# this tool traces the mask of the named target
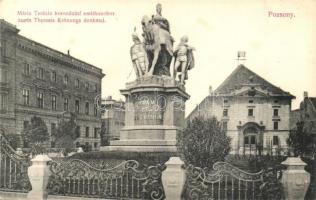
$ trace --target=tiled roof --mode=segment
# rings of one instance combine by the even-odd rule
[[[243,65],[239,65],[226,79],[215,91],[216,94],[227,94],[236,89],[238,89],[245,85],[260,85],[260,86],[263,90],[267,90],[274,95],[286,96],[294,98],[296,98],[288,92],[284,91],[280,88],[275,86],[267,81],[263,78]]]

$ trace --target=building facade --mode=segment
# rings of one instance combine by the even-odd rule
[[[218,120],[222,122],[222,126],[228,136],[232,138],[231,143],[232,148],[231,153],[248,153],[252,149],[263,148],[263,152],[276,147],[283,148],[287,148],[287,139],[289,135],[290,125],[291,100],[295,97],[270,83],[244,66],[240,64],[225,81],[213,92],[210,88],[210,93],[189,115],[186,120],[191,120],[196,116],[201,116],[208,117],[215,116]]]
[[[291,129],[295,129],[298,122],[304,122],[304,127],[307,132],[313,135],[315,135],[314,136],[316,140],[316,98],[314,97],[309,97],[307,92],[304,92],[304,98],[302,102],[300,104],[300,108],[295,110],[291,111]]]
[[[102,114],[102,123],[104,123],[105,131],[105,135],[111,140],[118,140],[120,136],[120,132],[121,128],[123,128],[125,124],[125,104],[123,101],[119,100],[115,100],[110,96],[106,98],[106,99],[102,104],[103,111]]]
[[[31,117],[35,115],[40,117],[45,121],[50,135],[54,132],[60,118],[69,118],[71,113],[76,113],[77,119],[77,123],[80,128],[80,137],[76,140],[77,144],[90,145],[94,149],[98,149],[100,142],[98,132],[101,126],[101,115],[95,104],[95,97],[101,96],[101,81],[104,76],[101,69],[77,59],[67,54],[58,51],[37,42],[29,39],[19,34],[19,30],[13,25],[2,19],[0,21],[0,118],[0,129],[7,134],[21,134],[24,128],[30,121]]]

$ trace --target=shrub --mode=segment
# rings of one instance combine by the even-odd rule
[[[24,134],[22,135],[23,139],[26,144],[26,146],[32,146],[35,144],[41,144],[48,141],[49,140],[49,136],[46,124],[45,123],[40,117],[34,116],[31,118],[31,122],[23,131]]]
[[[191,164],[196,167],[202,167],[200,168],[211,167],[216,162],[220,161],[224,161],[225,156],[229,154],[230,148],[230,139],[221,128],[221,124],[215,117],[209,118],[197,117],[190,121],[189,121],[186,127],[182,133],[178,134],[177,138],[178,144],[178,148],[182,155],[185,164]]]

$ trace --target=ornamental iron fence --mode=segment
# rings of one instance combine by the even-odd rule
[[[8,141],[4,136],[5,135],[0,134],[0,191],[4,191],[28,192],[31,188],[31,185],[27,173],[27,169],[32,164],[28,156],[23,154],[17,154],[13,148],[10,145]]]
[[[163,187],[161,180],[161,174],[165,167],[162,165],[143,167],[135,160],[131,160],[125,161],[114,167],[105,169],[99,166],[95,167],[82,160],[74,159],[70,160],[56,161],[52,161],[49,163],[52,174],[50,177],[48,185],[48,193],[54,195],[75,196],[112,199],[164,199],[165,197]]]
[[[256,173],[252,173],[246,172],[225,162],[218,162],[213,165],[213,170],[190,166],[186,169],[187,178],[183,195],[185,199],[211,200],[220,199],[218,200],[225,199],[244,199],[246,200],[251,199],[255,200],[262,199],[282,199],[282,194],[280,181],[281,173],[276,169],[263,170]],[[275,193],[270,194],[271,190]]]

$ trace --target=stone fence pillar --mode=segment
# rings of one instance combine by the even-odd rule
[[[292,200],[304,200],[305,195],[308,189],[310,182],[310,174],[304,170],[304,168],[307,164],[300,159],[302,158],[296,157],[288,157],[285,161],[280,164],[287,165],[287,169],[283,172],[281,183],[282,182],[283,189],[284,191],[285,199]]]
[[[184,185],[185,181],[185,171],[182,167],[184,163],[179,157],[171,157],[165,164],[167,169],[162,172],[162,181],[166,198],[166,200],[180,200]]]
[[[32,190],[28,193],[27,198],[29,200],[46,200],[47,198],[47,193],[46,189],[48,182],[49,177],[51,173],[47,164],[47,162],[52,160],[46,155],[37,155],[30,161],[32,161],[32,165],[28,168],[28,175],[32,188]]]

